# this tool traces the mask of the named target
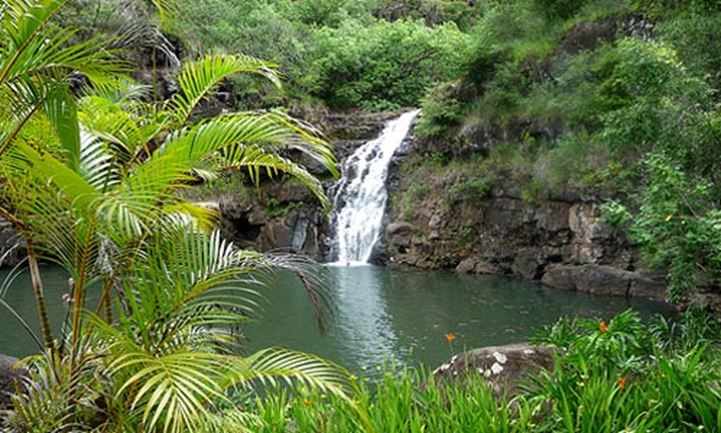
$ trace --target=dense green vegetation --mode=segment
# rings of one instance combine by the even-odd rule
[[[699,288],[718,288],[719,203],[718,150],[721,139],[721,116],[718,111],[718,35],[715,29],[721,15],[717,2],[637,2],[631,1],[571,2],[515,2],[500,4],[485,13],[471,31],[479,48],[465,73],[452,83],[442,84],[423,98],[424,115],[417,132],[448,160],[466,161],[470,145],[482,135],[478,177],[523,185],[523,197],[531,201],[580,194],[605,202],[606,219],[627,229],[640,246],[648,266],[668,270],[670,296],[677,301]]]
[[[397,2],[361,1],[285,1],[275,2],[252,0],[237,2],[226,0],[203,0],[183,7],[185,13],[174,24],[173,31],[189,42],[191,50],[223,49],[232,52],[240,52],[276,62],[288,79],[290,96],[304,100],[319,100],[332,108],[357,108],[381,110],[417,105],[420,98],[434,83],[455,77],[464,61],[467,47],[471,45],[469,36],[459,30],[457,25],[439,17],[431,18],[429,14],[442,13],[439,2],[409,2],[406,6]],[[243,90],[266,96],[266,103],[278,100],[251,85]],[[427,26],[423,18],[438,20],[439,26]],[[393,22],[380,18],[389,14],[398,20]],[[464,2],[450,2],[443,10]],[[247,103],[247,98],[241,98],[241,103]]]
[[[169,29],[184,40],[189,51],[215,50],[240,51],[276,62],[290,82],[284,95],[247,81],[239,83],[238,104],[269,106],[280,103],[377,110],[423,105],[424,114],[416,130],[431,150],[445,158],[466,161],[469,152],[480,155],[475,176],[485,193],[493,186],[492,180],[522,185],[523,197],[530,201],[579,193],[606,203],[607,219],[624,227],[638,241],[648,266],[668,270],[670,294],[677,301],[697,289],[718,287],[719,255],[718,205],[719,187],[717,149],[721,134],[721,122],[717,107],[721,72],[718,26],[721,22],[721,9],[716,1],[603,0],[599,1],[533,0],[496,1],[386,0],[343,1],[313,0],[272,2],[260,0],[204,0],[193,4]]]

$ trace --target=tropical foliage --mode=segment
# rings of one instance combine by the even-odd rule
[[[212,178],[220,170],[245,170],[256,183],[264,176],[289,175],[301,180],[327,205],[320,183],[300,165],[286,157],[297,151],[335,171],[332,149],[312,128],[278,112],[241,112],[200,119],[196,110],[223,80],[235,74],[257,74],[279,85],[274,67],[251,57],[214,55],[186,64],[177,76],[179,92],[166,102],[147,102],[146,91],[122,74],[122,64],[101,38],[74,44],[71,32],[52,25],[52,18],[64,1],[7,2],[2,12],[2,132],[3,215],[16,225],[26,244],[41,319],[45,354],[26,360],[28,373],[13,399],[15,409],[3,420],[8,431],[193,431],[213,425],[228,390],[274,381],[275,375],[341,395],[347,384],[343,371],[311,356],[271,348],[246,357],[237,356],[237,326],[248,320],[255,307],[257,295],[250,289],[262,272],[285,267],[299,273],[321,315],[329,307],[312,274],[296,261],[238,250],[212,229],[214,211],[183,200],[177,192],[196,178]],[[46,316],[37,256],[67,270],[71,295],[69,317],[58,336]],[[249,418],[239,413],[224,418],[224,424],[243,428]]]
[[[498,179],[523,185],[521,197],[531,202],[573,190],[606,203],[604,216],[633,235],[649,264],[667,270],[671,297],[678,301],[699,288],[719,290],[721,229],[718,145],[720,140],[718,1],[628,0],[579,1],[557,0],[279,0],[159,0],[97,1],[93,10],[82,0],[5,0],[0,5],[0,216],[12,223],[24,242],[41,325],[37,355],[24,360],[25,373],[0,424],[8,432],[225,432],[229,431],[410,432],[654,432],[721,431],[719,326],[703,314],[688,313],[678,324],[660,319],[649,325],[627,312],[607,322],[561,320],[536,340],[559,347],[554,368],[527,379],[518,395],[496,395],[481,376],[459,384],[440,384],[431,376],[412,371],[388,372],[378,384],[358,383],[347,372],[317,357],[274,348],[243,356],[242,325],[254,316],[266,276],[279,268],[295,272],[307,290],[323,328],[333,307],[311,266],[297,258],[243,251],[219,236],[212,207],[187,200],[183,190],[196,183],[217,181],[223,173],[240,172],[256,185],[273,177],[293,177],[311,190],[322,206],[329,206],[321,184],[299,161],[310,161],[337,175],[332,148],[316,129],[275,106],[314,103],[337,109],[386,110],[421,104],[425,110],[417,130],[428,156],[403,174],[419,177],[409,196],[396,204],[408,210],[423,196],[429,168],[458,169],[457,183],[448,189],[452,202],[478,200],[492,193]],[[60,265],[68,274],[68,318],[62,323],[49,322],[39,262]],[[232,110],[217,108],[215,90],[230,87]],[[488,146],[469,146],[465,139],[492,136]],[[144,85],[130,77],[137,67],[145,68]],[[273,216],[288,211],[268,202]],[[281,75],[289,84],[287,93],[280,87]],[[255,393],[264,384],[274,392]],[[11,311],[30,333],[32,327]],[[178,53],[191,59],[180,66]]]
[[[311,100],[330,107],[380,110],[422,104],[424,113],[418,124],[417,134],[431,144],[423,148],[465,162],[467,150],[487,158],[475,168],[486,178],[501,179],[522,186],[521,196],[530,202],[573,192],[596,199],[632,216],[623,226],[643,248],[645,265],[668,271],[670,297],[677,301],[688,297],[694,290],[719,288],[717,261],[718,159],[707,157],[718,153],[720,124],[718,112],[719,77],[718,2],[711,1],[610,0],[606,1],[528,0],[463,2],[428,0],[371,0],[355,2],[319,0],[288,2],[246,1],[229,16],[227,0],[204,0],[189,8],[188,18],[178,20],[173,29],[197,47],[220,47],[273,58],[292,82],[289,94],[281,95],[253,85],[253,100],[267,104],[290,99]],[[673,176],[663,179],[651,172],[660,159],[679,174],[691,189],[671,199],[652,192],[675,181]],[[691,205],[679,199],[690,194]],[[466,142],[490,139],[491,144]]]
[[[175,22],[175,30],[196,50],[218,47],[229,51],[246,53],[276,62],[290,82],[287,95],[303,99],[319,100],[333,108],[358,107],[376,111],[416,105],[423,94],[436,82],[452,78],[463,60],[466,47],[470,46],[470,38],[459,30],[458,25],[443,14],[446,4],[453,3],[462,12],[468,8],[459,2],[436,1],[406,2],[314,0],[273,2],[252,0],[238,2],[226,0],[202,0],[183,6],[186,14]],[[278,95],[254,84],[254,96],[275,102]],[[425,22],[432,22],[434,26],[429,28]]]

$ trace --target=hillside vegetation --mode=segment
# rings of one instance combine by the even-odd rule
[[[509,179],[521,186],[528,201],[561,196],[571,190],[604,203],[604,216],[609,222],[626,228],[639,245],[649,266],[667,269],[671,296],[677,300],[700,286],[716,286],[721,256],[719,214],[718,148],[721,137],[721,118],[718,111],[719,55],[720,44],[717,29],[721,19],[719,2],[683,2],[619,1],[585,2],[540,1],[503,3],[486,13],[472,30],[479,50],[462,77],[434,88],[423,100],[425,115],[417,131],[445,159],[464,159],[469,152],[482,155],[472,163],[479,168],[477,176],[487,184]],[[545,6],[541,15],[532,5]]]
[[[412,163],[463,167],[462,183],[453,190],[464,191],[464,201],[484,197],[499,181],[520,186],[524,198],[530,202],[572,194],[603,203],[606,220],[625,229],[641,247],[647,266],[667,270],[671,295],[677,300],[699,287],[716,287],[721,266],[721,225],[718,145],[721,139],[721,118],[718,107],[721,78],[721,2],[714,0],[612,0],[590,1],[546,0],[200,0],[184,3],[163,29],[188,58],[209,51],[239,52],[275,62],[288,84],[281,90],[249,77],[234,78],[231,106],[251,108],[285,107],[345,109],[388,110],[421,105],[424,113],[416,131],[427,157]],[[84,10],[79,0],[69,18],[90,27],[110,28],[120,26],[117,13]]]
[[[264,255],[227,241],[217,227],[218,212],[186,190],[205,182],[202,193],[219,195],[278,177],[291,178],[326,211],[331,205],[316,170],[337,176],[337,162],[331,144],[301,114],[325,109],[378,111],[422,106],[415,151],[398,175],[411,182],[416,201],[405,205],[409,214],[425,206],[422,197],[439,173],[455,180],[443,190],[444,200],[477,203],[509,182],[522,191],[515,201],[536,211],[547,198],[565,204],[602,204],[605,221],[626,229],[644,253],[648,264],[667,271],[672,300],[702,288],[718,290],[721,267],[721,185],[718,172],[721,3],[717,0],[196,0],[5,0],[0,7],[0,217],[12,226],[27,256],[0,284],[0,305],[37,346],[37,354],[19,362],[0,357],[0,431],[16,433],[185,432],[654,432],[721,431],[721,323],[705,310],[690,309],[674,318],[645,321],[631,309],[608,320],[562,318],[537,336],[534,343],[545,346],[549,364],[527,372],[514,390],[494,386],[508,359],[493,346],[493,365],[442,379],[447,362],[433,374],[392,369],[375,385],[315,356],[273,347],[246,354],[244,326],[257,315],[272,272],[291,271],[305,290],[322,332],[337,305],[322,276],[302,258],[277,253]],[[26,262],[34,301],[35,323],[4,299]],[[49,297],[46,262],[69,275],[61,299]],[[266,219],[279,218],[293,209],[268,199]],[[67,302],[63,323],[48,314],[49,302]],[[445,334],[450,355],[457,351],[454,333]],[[395,224],[406,233],[416,234],[413,225]],[[234,184],[222,176],[243,171]],[[492,305],[504,314],[525,314]]]

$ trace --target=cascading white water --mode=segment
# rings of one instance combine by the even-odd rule
[[[399,148],[410,130],[413,121],[420,111],[406,113],[387,124],[379,137],[359,147],[344,163],[342,168],[343,176],[336,187],[334,196],[335,222],[335,247],[337,254],[337,264],[354,265],[364,264],[369,261],[374,247],[380,236],[387,198],[386,183],[389,165],[394,154]]]

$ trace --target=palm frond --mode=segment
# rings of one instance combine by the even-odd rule
[[[2,48],[2,54],[0,62],[0,86],[13,77],[13,70],[15,66],[31,48],[36,40],[41,39],[42,31],[52,18],[68,0],[44,0],[40,1],[8,0],[3,5],[0,16],[0,33],[6,42]]]
[[[57,136],[65,151],[70,167],[78,171],[80,167],[80,129],[78,124],[76,103],[67,85],[65,83],[54,86],[51,94],[43,100],[44,106],[44,111],[51,124],[55,130]]]
[[[106,377],[99,373],[99,356],[91,350],[91,345],[85,340],[77,349],[60,356],[48,351],[42,354],[25,359],[18,368],[24,369],[21,381],[11,398],[13,410],[6,412],[3,417],[5,431],[15,433],[75,431],[91,431],[86,418],[79,414],[102,414],[102,409],[95,403],[110,396],[104,395]]]
[[[174,113],[178,124],[182,125],[187,121],[198,104],[215,88],[224,80],[236,74],[257,74],[266,78],[279,87],[280,82],[274,65],[248,56],[236,55],[213,55],[205,57],[198,61],[189,63],[184,66],[177,79],[181,91],[169,101],[169,107]]]
[[[233,167],[246,169],[254,181],[259,182],[261,170],[269,176],[276,176],[281,173],[286,173],[298,179],[315,194],[325,208],[329,207],[329,203],[320,182],[303,167],[280,154],[282,150],[302,149],[304,153],[323,163],[333,173],[337,173],[331,145],[314,135],[309,131],[289,122],[287,118],[276,113],[266,113],[248,112],[217,117],[180,132],[168,139],[157,153],[178,155],[188,167],[206,168],[203,164],[210,159],[220,157],[219,167]]]
[[[151,155],[150,143],[168,127],[168,115],[158,111],[152,104],[147,104],[137,99],[145,94],[146,88],[128,84],[123,91],[116,91],[110,94],[100,94],[88,95],[79,102],[80,110],[79,117],[84,129],[90,134],[107,142],[113,149],[119,164],[125,164],[138,159],[140,154]]]
[[[245,358],[237,358],[232,374],[228,378],[227,386],[245,386],[254,384],[260,384],[264,386],[275,386],[282,384],[293,386],[308,386],[346,398],[353,389],[353,376],[342,368],[316,356],[279,348],[270,348],[259,351]]]
[[[148,0],[155,8],[162,23],[167,23],[169,19],[179,12],[180,2],[179,0]]]
[[[170,433],[196,431],[210,414],[217,401],[225,399],[219,379],[230,369],[230,364],[225,356],[210,353],[181,351],[163,356],[155,356],[145,352],[139,351],[126,353],[114,359],[110,366],[113,375],[126,377],[116,394],[116,398],[127,398],[131,403],[131,408],[141,420],[144,432],[160,430]]]

